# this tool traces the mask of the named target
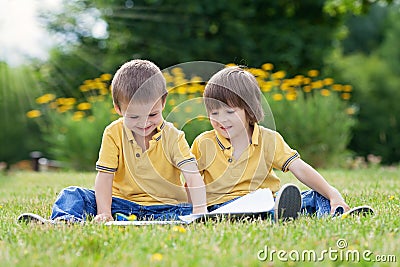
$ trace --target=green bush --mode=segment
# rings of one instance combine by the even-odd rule
[[[343,56],[341,52],[334,54],[329,61],[330,70],[331,74],[346,83],[351,83],[355,89],[351,102],[358,107],[357,120],[358,122],[353,131],[353,136],[349,147],[361,156],[366,157],[371,154],[382,157],[382,163],[387,164],[394,164],[400,162],[400,123],[399,119],[400,109],[400,79],[400,66],[399,68],[400,53],[398,47],[400,40],[400,27],[397,22],[400,18],[400,13],[398,8],[390,9],[390,16],[388,16],[387,26],[385,29],[383,41],[378,48],[369,54],[361,54],[361,53]]]
[[[298,98],[294,101],[285,98],[280,101],[273,101],[270,95],[266,95],[274,116],[277,131],[281,133],[288,144],[299,152],[301,156],[304,160],[317,167],[338,166],[342,166],[348,154],[346,151],[351,135],[351,129],[354,124],[354,119],[346,112],[352,112],[350,107],[347,111],[347,106],[339,96],[332,94],[324,96],[318,93],[310,95],[300,91]]]
[[[30,101],[37,93],[33,79],[29,74],[31,73],[24,67],[16,69],[9,68],[6,64],[0,62],[0,110],[1,114],[0,119],[0,124],[2,128],[0,132],[0,162],[5,162],[8,168],[12,164],[18,161],[28,159],[31,151],[39,149],[42,145],[40,141],[40,132],[36,124],[29,120],[25,116],[25,111],[31,105]]]

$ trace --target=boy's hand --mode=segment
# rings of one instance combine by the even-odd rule
[[[104,213],[96,215],[93,221],[97,223],[104,223],[109,221],[113,221],[114,220],[111,214],[107,213]]]
[[[330,199],[331,211],[330,210],[331,215],[333,215],[336,209],[336,208],[340,206],[344,208],[344,212],[346,212],[351,209],[350,208],[346,203],[342,197],[340,196],[341,197],[337,197]]]
[[[207,208],[204,206],[200,207],[193,207],[193,211],[192,214],[203,214],[208,213]]]

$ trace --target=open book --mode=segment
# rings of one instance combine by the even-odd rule
[[[145,225],[162,224],[160,225],[171,224],[189,224],[195,221],[199,221],[224,217],[240,217],[250,216],[258,214],[267,212],[273,209],[275,203],[273,197],[271,190],[267,188],[259,189],[235,200],[209,213],[203,214],[193,214],[182,216],[178,216],[180,220],[172,221],[156,221],[158,220],[150,221],[117,221],[107,222],[106,225],[118,225],[122,226],[127,225],[134,225],[138,226]]]

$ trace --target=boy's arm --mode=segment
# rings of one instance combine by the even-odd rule
[[[112,221],[113,219],[111,212],[112,194],[112,185],[114,174],[110,173],[102,172],[99,171],[96,177],[95,186],[95,193],[97,208],[97,214],[94,219],[95,222],[101,222]]]
[[[206,191],[204,182],[201,176],[195,163],[188,163],[183,166],[182,173],[186,181],[187,187],[188,198],[193,206],[193,214],[200,213],[207,213],[206,204]]]
[[[303,161],[303,160],[299,158],[290,163],[289,169],[296,177],[301,182],[330,200],[331,210],[331,215],[338,206],[342,206],[346,212],[350,209],[337,189],[333,187],[312,167]]]

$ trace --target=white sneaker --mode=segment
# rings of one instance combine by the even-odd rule
[[[39,215],[32,213],[23,213],[17,217],[17,222],[20,223],[28,223],[47,224],[54,224],[56,223],[52,220],[50,220],[46,219]]]
[[[275,202],[274,213],[274,218],[275,222],[292,220],[296,219],[299,215],[301,209],[302,203],[302,199],[301,194],[299,189],[296,185],[292,184],[285,184],[278,192]]]

